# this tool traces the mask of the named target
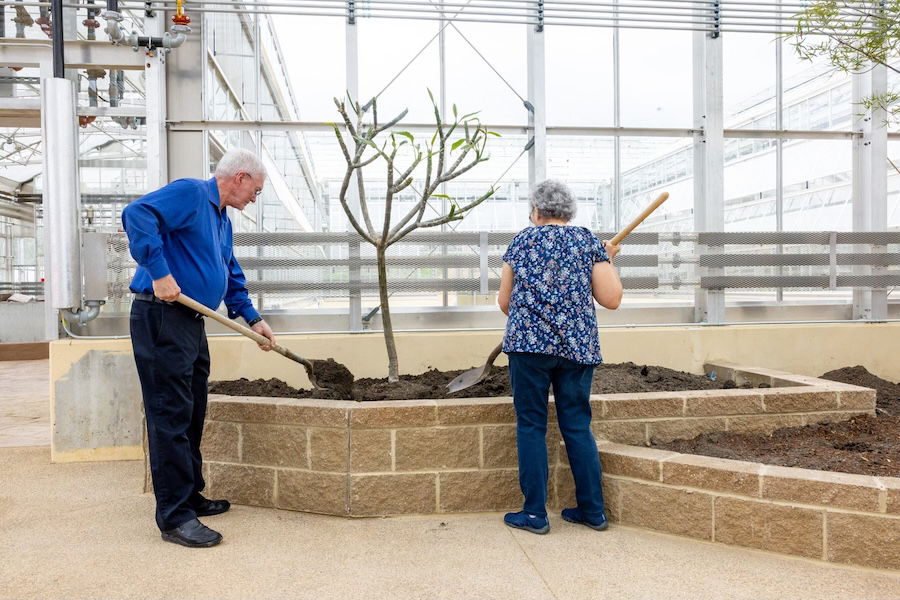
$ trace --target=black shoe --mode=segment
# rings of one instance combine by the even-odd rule
[[[208,528],[195,518],[185,523],[174,529],[162,532],[161,536],[163,540],[189,547],[210,547],[219,544],[222,540],[222,535],[215,531]]]
[[[227,500],[211,500],[203,498],[202,501],[195,505],[193,507],[198,517],[202,517],[216,515],[226,512],[230,509],[230,502]]]

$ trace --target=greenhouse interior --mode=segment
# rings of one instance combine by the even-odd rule
[[[900,208],[900,1],[891,0],[0,0],[0,583],[0,599],[49,598],[900,598]]]

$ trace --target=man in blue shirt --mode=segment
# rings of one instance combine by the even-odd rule
[[[125,207],[121,219],[128,236],[130,252],[138,264],[130,289],[135,294],[130,317],[131,338],[141,385],[147,425],[151,471],[157,505],[156,520],[164,540],[191,547],[209,547],[218,544],[223,536],[202,524],[197,517],[219,514],[231,508],[228,500],[209,500],[200,495],[204,487],[200,446],[206,410],[210,359],[202,316],[175,301],[181,292],[214,310],[224,301],[230,318],[242,317],[253,330],[275,343],[273,331],[254,308],[247,292],[245,276],[233,253],[232,226],[225,208],[241,210],[255,201],[265,185],[265,168],[257,157],[244,149],[227,152],[218,164],[212,180],[179,179]]]

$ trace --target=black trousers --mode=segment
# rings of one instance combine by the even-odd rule
[[[200,493],[205,485],[201,472],[202,462],[200,447],[206,411],[210,362],[203,317],[182,305],[134,300],[130,320],[131,337],[136,365],[140,380],[147,423],[150,464],[156,502],[156,522],[162,531],[170,530],[196,517],[194,507],[201,499]]]

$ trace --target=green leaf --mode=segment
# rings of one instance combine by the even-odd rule
[[[431,140],[430,145],[433,146],[437,138],[438,133],[437,130],[436,130]]]
[[[486,133],[492,135],[496,137],[503,137],[499,133],[491,131],[487,131]]]
[[[392,133],[394,133],[398,135],[401,135],[409,139],[409,140],[412,144],[414,141],[414,135],[407,131],[396,131]]]
[[[453,197],[452,199],[449,195],[443,194],[434,193],[430,195],[433,197],[443,198],[448,200],[453,201]]]
[[[455,119],[458,116],[457,107],[455,103],[452,106],[452,111]]]
[[[467,141],[465,138],[461,138],[454,142],[451,147],[451,151],[454,151]]]

